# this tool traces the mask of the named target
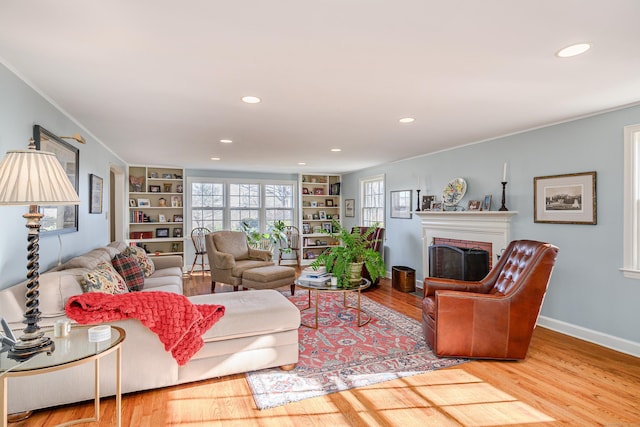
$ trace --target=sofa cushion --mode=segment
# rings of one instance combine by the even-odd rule
[[[256,291],[219,293],[211,295],[201,295],[189,297],[190,301],[195,304],[217,304],[225,306],[225,315],[211,328],[203,336],[205,342],[228,340],[234,338],[261,335],[290,330],[297,330],[300,325],[300,312],[298,308],[279,292],[275,290],[254,290]]]
[[[42,317],[55,317],[64,315],[64,307],[69,297],[83,293],[81,282],[84,273],[89,271],[86,269],[69,269],[54,272],[50,272],[40,275],[39,280],[39,308]]]
[[[132,256],[138,263],[141,267],[144,273],[145,277],[149,277],[154,273],[155,269],[154,265],[145,251],[141,248],[137,246],[128,246],[123,252],[124,255]]]
[[[125,281],[129,291],[139,291],[143,289],[144,285],[144,273],[141,267],[133,257],[122,254],[116,254],[112,260],[112,264],[116,270],[122,277]]]
[[[174,285],[179,287],[180,291],[177,293],[182,293],[182,276],[158,276],[158,278],[154,275],[145,279],[145,284],[144,286],[145,290],[148,289],[158,290],[157,288],[162,286],[169,285]]]
[[[94,269],[83,274],[81,284],[84,292],[100,292],[112,294],[128,293],[126,283],[110,263],[101,263]]]
[[[63,270],[77,268],[82,268],[93,269],[97,267],[97,265],[103,262],[110,262],[112,257],[110,251],[105,248],[96,248],[85,254],[73,258],[66,262],[55,270]]]

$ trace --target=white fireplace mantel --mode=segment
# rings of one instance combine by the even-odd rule
[[[488,242],[492,244],[492,265],[497,264],[498,256],[510,241],[510,222],[512,217],[518,213],[517,211],[418,211],[413,212],[421,218],[422,232],[422,265],[424,277],[429,277],[429,253],[428,248],[435,238],[441,238]]]

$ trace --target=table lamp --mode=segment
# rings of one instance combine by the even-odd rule
[[[53,341],[44,335],[37,323],[40,319],[39,302],[39,241],[40,221],[43,216],[38,210],[38,205],[76,205],[80,203],[77,193],[56,157],[53,153],[35,150],[34,140],[30,139],[28,150],[8,151],[0,164],[0,205],[18,205],[29,206],[29,212],[23,215],[27,222],[28,235],[27,272],[27,285],[24,321],[26,328],[9,351],[8,357],[17,361],[25,361],[42,352],[52,353],[55,348]]]

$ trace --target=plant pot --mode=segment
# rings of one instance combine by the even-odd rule
[[[352,286],[358,286],[362,279],[361,273],[364,263],[362,262],[358,262],[356,263],[352,263],[350,264],[349,275],[349,281]]]

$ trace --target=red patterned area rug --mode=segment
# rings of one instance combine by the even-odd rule
[[[357,311],[343,308],[342,293],[322,293],[320,297],[319,326],[318,330],[301,326],[299,330],[299,362],[294,370],[288,371],[275,368],[246,373],[247,380],[259,409],[266,409],[301,400],[418,374],[463,363],[465,359],[437,358],[425,342],[420,323],[361,295],[361,309],[371,316],[371,322],[361,327],[357,327]],[[292,297],[288,291],[283,293],[301,309],[307,306],[307,293],[303,291]],[[311,309],[302,313],[302,323],[314,325],[315,311]],[[348,305],[355,305],[357,296],[349,293]]]

